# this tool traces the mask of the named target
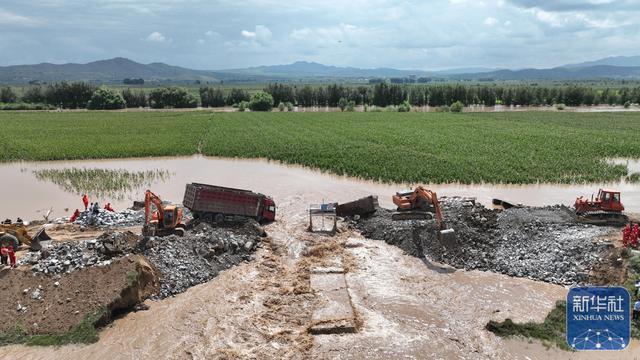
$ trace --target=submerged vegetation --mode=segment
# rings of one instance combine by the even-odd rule
[[[71,193],[79,194],[88,194],[92,196],[113,198],[118,200],[123,198],[125,194],[143,187],[148,187],[156,181],[160,180],[164,181],[170,177],[170,173],[165,170],[161,170],[130,172],[126,170],[118,169],[119,170],[103,169],[69,168],[67,169],[53,169],[35,170],[33,172],[37,179],[41,181],[49,181],[57,185],[64,190]]]
[[[550,312],[542,323],[527,322],[522,324],[514,323],[510,318],[502,322],[491,321],[486,325],[486,329],[501,337],[521,337],[540,340],[547,346],[553,345],[565,350],[571,350],[566,340],[566,301],[558,301],[555,308]]]
[[[539,182],[570,183],[618,181],[629,174],[626,165],[608,163],[603,159],[618,158],[640,158],[640,137],[633,135],[640,133],[640,113],[581,113],[547,112],[479,113],[409,113],[387,112],[299,113],[278,112],[264,113],[245,112],[223,113],[194,112],[70,113],[36,113],[0,112],[0,128],[5,136],[0,161],[86,159],[182,155],[202,154],[216,156],[270,159],[317,168],[335,173],[391,182],[459,183],[534,183]],[[83,179],[85,172],[89,177],[119,184],[123,178],[109,174],[66,170],[70,174]],[[60,172],[49,175],[63,185],[72,181]],[[74,190],[97,188],[88,179],[89,185],[73,186]]]
[[[70,344],[89,344],[97,342],[99,339],[98,331],[95,326],[106,313],[106,309],[101,309],[85,315],[82,321],[67,332],[62,334],[28,334],[21,326],[17,325],[5,331],[0,332],[0,346],[5,346],[15,344],[23,344],[29,346],[60,346]]]

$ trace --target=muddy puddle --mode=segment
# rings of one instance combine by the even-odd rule
[[[185,184],[189,182],[201,182],[233,187],[247,188],[273,196],[277,202],[291,193],[304,193],[311,202],[334,201],[343,202],[374,193],[379,196],[381,207],[392,207],[390,197],[396,191],[408,188],[409,184],[385,184],[332,175],[297,166],[289,166],[263,160],[228,159],[195,156],[189,157],[70,161],[42,162],[24,162],[0,164],[0,218],[42,219],[47,212],[51,211],[49,218],[68,216],[76,209],[82,206],[81,197],[82,189],[74,189],[36,174],[46,171],[57,171],[61,173],[71,173],[75,170],[87,169],[94,174],[96,169],[106,170],[98,173],[107,174],[126,171],[132,174],[161,172],[167,176],[156,176],[108,195],[88,191],[92,202],[97,201],[102,205],[109,202],[118,210],[130,206],[134,200],[142,200],[145,189],[149,187],[164,199],[176,202],[182,202]],[[499,198],[510,202],[537,206],[559,204],[572,205],[577,196],[589,196],[601,187],[610,187],[622,191],[624,204],[630,212],[640,212],[640,185],[621,182],[616,184],[562,185],[545,184],[523,185],[501,185],[489,184],[467,185],[448,184],[444,185],[428,185],[442,196],[455,196],[476,197],[478,201],[490,207],[492,198]],[[640,166],[640,161],[617,159],[616,163],[627,160],[630,171],[637,171]],[[310,204],[304,203],[296,204],[302,212]]]

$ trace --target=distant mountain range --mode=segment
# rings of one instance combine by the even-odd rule
[[[165,81],[169,80],[178,82],[198,80],[205,81],[217,81],[217,79],[211,72],[188,69],[161,63],[141,64],[125,58],[119,58],[97,61],[84,64],[69,63],[60,65],[56,64],[44,63],[33,65],[23,65],[0,67],[0,83],[26,83],[30,81],[51,82],[67,80],[72,81],[121,82],[126,78],[141,78],[147,80]]]
[[[586,67],[606,65],[610,66],[631,67],[636,67],[640,66],[640,56],[619,56],[615,57],[609,57],[593,61],[591,61],[575,64],[566,65],[563,67],[572,68],[581,68]]]
[[[524,69],[516,70],[481,68],[454,69],[441,71],[405,70],[389,68],[362,69],[364,68],[329,66],[317,63],[301,61],[286,65],[265,66],[214,71],[196,70],[159,63],[143,64],[124,58],[117,58],[92,62],[85,64],[52,64],[48,63],[0,67],[0,84],[25,84],[30,82],[87,81],[102,83],[121,83],[126,78],[140,78],[152,83],[221,82],[254,82],[307,80],[312,81],[351,80],[366,80],[380,78],[426,78],[446,80],[561,80],[598,79],[640,79],[640,56],[612,57],[593,61],[547,69]]]

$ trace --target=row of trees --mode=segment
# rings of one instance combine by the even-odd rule
[[[275,83],[267,85],[263,92],[270,95],[274,104],[296,104],[303,107],[319,106],[342,107],[350,103],[357,105],[373,105],[381,107],[396,106],[407,103],[413,106],[449,106],[454,103],[459,102],[465,105],[480,105],[493,106],[497,104],[533,106],[542,105],[565,104],[571,106],[607,104],[612,105],[634,103],[640,103],[640,87],[606,88],[597,88],[576,85],[558,86],[512,85],[473,85],[451,84],[425,85],[404,85],[383,82],[370,86],[349,86],[334,84],[323,86],[299,86]],[[34,86],[26,88],[20,97],[13,88],[8,87],[0,88],[0,103],[17,103],[44,104],[65,108],[117,109],[127,107],[180,108],[236,106],[251,103],[251,95],[244,89],[225,89],[218,87],[200,87],[198,97],[182,88],[174,87],[155,88],[147,92],[141,89],[135,90],[127,88],[121,91],[97,87],[91,84],[80,82],[69,83],[63,82],[44,87]]]
[[[383,82],[370,86],[345,86],[336,84],[325,86],[304,86],[300,87],[284,84],[269,84],[264,91],[272,95],[276,103],[289,102],[303,106],[326,106],[335,107],[342,98],[360,105],[374,105],[384,107],[391,105],[399,105],[407,101],[413,106],[448,106],[459,101],[465,105],[482,105],[493,106],[497,104],[535,106],[563,103],[572,106],[606,104],[613,105],[629,103],[640,103],[640,88],[597,89],[590,87],[574,85],[561,86],[505,85],[470,85],[452,84],[430,85],[401,85]]]
[[[232,89],[228,92],[226,92],[220,88],[205,87],[201,87],[199,91],[201,104],[202,107],[217,107],[230,106],[250,101],[250,94],[246,90],[240,89]]]
[[[75,82],[71,83],[61,82],[44,87],[38,86],[28,87],[20,97],[11,87],[0,88],[0,102],[9,104],[20,102],[30,104],[44,104],[67,109],[77,109],[84,108],[105,110],[142,107],[163,108],[196,108],[199,104],[198,98],[192,94],[181,88],[171,87],[153,89],[148,94],[141,90],[133,90],[128,88],[121,91],[105,88],[100,88],[84,82]]]

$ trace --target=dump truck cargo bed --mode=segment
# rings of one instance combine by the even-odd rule
[[[377,210],[378,206],[378,200],[377,196],[372,195],[354,201],[338,205],[336,209],[337,215],[342,217],[360,215],[367,215],[373,213]]]
[[[265,205],[266,199],[271,199],[264,195],[247,190],[196,183],[187,184],[183,201],[183,206],[187,207],[194,215],[194,218],[200,218],[207,221],[222,219],[219,217],[237,216],[254,218],[260,221],[264,218]],[[273,211],[275,214],[275,207]]]

